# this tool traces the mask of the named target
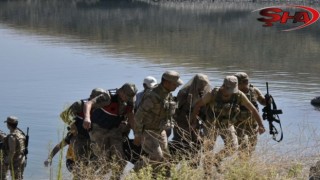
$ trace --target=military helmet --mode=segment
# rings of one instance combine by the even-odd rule
[[[133,99],[137,92],[138,91],[135,85],[135,84],[130,83],[126,83],[119,89],[122,90],[124,94],[125,94],[131,99]]]
[[[180,78],[180,74],[178,72],[174,71],[173,71],[169,70],[171,71],[166,71],[164,74],[163,72],[162,79],[164,79],[168,81],[176,84],[180,86],[181,84],[182,86],[183,82]]]
[[[237,77],[233,76],[226,76],[224,80],[223,87],[224,85],[224,87],[228,92],[229,93],[237,93],[238,91],[238,81]]]
[[[248,81],[249,79],[248,75],[244,72],[239,72],[234,75],[235,76],[236,76],[238,80],[239,84],[241,81]]]
[[[18,124],[18,118],[14,116],[11,116],[7,117],[7,120],[3,122],[10,124]]]
[[[100,95],[101,94],[106,93],[106,90],[105,90],[101,88],[96,88],[94,89],[93,89],[90,95],[89,99],[92,99]]]

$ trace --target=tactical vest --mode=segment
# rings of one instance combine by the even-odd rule
[[[214,88],[212,92],[213,97],[214,95],[215,101],[210,104],[209,112],[208,110],[207,115],[210,120],[215,120],[219,122],[226,123],[232,121],[232,122],[236,121],[236,118],[240,112],[240,96],[241,96],[239,92],[237,93],[232,94],[232,95],[229,101],[223,101],[222,98],[222,92],[220,92],[218,88]]]
[[[252,84],[250,84],[250,91],[251,93],[249,101],[250,99],[250,101],[259,112],[259,110],[258,101],[256,96],[255,93],[254,88]]]
[[[135,112],[136,112],[138,108],[139,108],[142,103],[143,100],[146,96],[148,94],[153,90],[151,89],[145,89],[142,95],[140,102],[135,108]],[[156,84],[155,88],[157,86]]]
[[[133,106],[125,103],[120,105],[119,99],[119,95],[114,93],[110,90],[111,100],[110,104],[101,108],[97,109],[92,112],[91,117],[92,122],[97,124],[102,127],[108,129],[112,129],[118,127],[121,123],[121,122],[126,120],[126,117],[127,113],[132,112],[133,108]],[[123,109],[121,109],[121,105],[123,106]]]
[[[153,130],[160,131],[172,128],[174,123],[174,119],[173,117],[175,113],[176,107],[177,109],[177,104],[174,100],[174,98],[171,93],[170,93],[166,99],[161,98],[153,89],[152,91],[148,92],[148,96],[153,96],[155,100],[153,103],[154,106],[149,113],[145,115],[147,116],[143,118],[148,120],[145,124],[145,128],[148,130]]]
[[[12,137],[16,139],[16,143],[15,152],[16,152],[14,156],[15,157],[19,155],[24,155],[25,151],[26,136],[25,135],[21,130],[17,128],[14,132],[9,134],[4,140],[4,150],[6,155],[8,154],[9,150],[9,137]]]
[[[257,96],[256,98],[254,88],[252,84],[250,84],[249,87],[249,91],[246,93],[244,93],[248,99],[254,106],[258,111],[259,109],[257,101]],[[240,118],[240,120],[246,119],[250,118],[252,114],[251,113],[245,106],[240,106],[240,110],[241,110],[239,118]]]

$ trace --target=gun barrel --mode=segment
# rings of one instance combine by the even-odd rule
[[[27,127],[26,141],[25,143],[26,149],[28,148],[29,140],[29,127]]]
[[[272,112],[272,114],[282,114],[283,113],[281,109],[273,109]]]

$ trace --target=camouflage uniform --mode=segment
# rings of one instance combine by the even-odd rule
[[[150,163],[156,166],[160,163],[165,161],[170,157],[170,153],[168,147],[167,135],[165,130],[172,127],[172,117],[176,108],[176,104],[173,100],[172,93],[171,95],[170,90],[165,89],[162,83],[161,83],[146,95],[142,101],[135,116],[135,130],[134,128],[135,138],[142,138],[142,147],[145,152],[149,155]],[[177,83],[176,87],[182,84],[182,82],[178,73],[173,71],[168,71],[163,74],[162,79],[165,80],[175,83]],[[146,163],[141,160],[135,164],[134,170],[140,170]]]
[[[242,154],[240,155],[250,156],[253,154],[252,153],[255,149],[255,147],[257,143],[258,137],[258,133],[257,131],[258,125],[256,121],[252,116],[251,112],[246,108],[244,106],[240,106],[241,111],[234,125],[235,127],[238,139],[239,149],[238,149]],[[258,102],[261,104],[265,104],[264,99],[264,97],[258,88],[255,87],[251,84],[249,84],[249,87],[247,92],[243,92],[249,100],[256,108],[258,110],[259,110],[258,106]],[[238,78],[239,83],[244,80],[248,80],[248,75],[245,73],[238,73],[234,75]],[[247,143],[246,141],[246,137],[248,138]]]
[[[101,94],[106,94],[106,91],[100,88],[97,88],[93,89],[89,98],[90,99],[85,99],[75,102],[68,108],[60,114],[61,119],[71,127],[71,130],[70,130],[73,135],[70,141],[73,151],[76,160],[81,160],[85,162],[89,159],[90,159],[91,155],[92,155],[90,147],[90,137],[88,131],[82,127],[84,117],[83,110],[84,103],[93,98]],[[94,109],[91,110],[94,111]]]
[[[93,98],[90,102],[95,110],[91,114],[91,131],[89,132],[90,138],[93,144],[92,147],[94,154],[100,158],[105,158],[109,163],[112,158],[116,158],[121,172],[126,162],[124,161],[125,155],[124,157],[123,144],[124,134],[126,134],[130,128],[128,124],[128,119],[129,121],[131,116],[133,119],[134,98],[137,90],[134,84],[126,83],[119,89],[117,89],[115,93],[111,91]],[[126,103],[123,99],[123,96],[127,97]]]
[[[173,130],[173,138],[172,144],[174,145],[174,149],[172,151],[178,150],[183,154],[187,153],[191,150],[197,151],[198,142],[199,128],[196,129],[196,132],[191,129],[190,123],[191,109],[195,102],[200,99],[203,95],[208,93],[211,89],[209,80],[207,76],[203,74],[197,74],[187,83],[182,87],[177,96],[178,106],[175,115],[176,124]],[[199,112],[203,112],[204,107],[203,109]],[[204,117],[202,117],[202,120],[205,120]],[[201,113],[202,115],[205,113]]]
[[[258,125],[257,123],[252,116],[251,112],[244,107],[242,105],[240,108],[241,111],[237,119],[238,119],[235,124],[235,126],[238,138],[239,147],[239,151],[243,152],[246,150],[248,151],[248,155],[252,155],[251,154],[254,150],[257,143],[257,138],[258,134],[257,129]],[[252,104],[258,109],[257,98],[257,97],[262,96],[261,92],[256,88],[252,86],[251,88],[250,86],[249,92],[245,94]],[[245,136],[248,136],[248,142],[245,142]]]
[[[224,144],[224,148],[215,155],[216,159],[219,161],[228,156],[233,154],[237,148],[237,139],[233,125],[235,121],[235,117],[239,114],[240,110],[240,104],[244,103],[248,103],[248,101],[243,93],[239,91],[233,94],[229,101],[222,101],[222,94],[219,89],[216,88],[212,90],[212,92],[205,95],[202,99],[204,103],[209,104],[207,115],[207,119],[204,124],[205,129],[204,133],[207,138],[212,138],[213,142],[212,145],[214,145],[219,134],[223,140]]]
[[[4,145],[4,141],[6,137],[6,134],[4,133],[0,130],[0,144],[1,142],[0,147],[0,180],[2,180],[6,178],[6,173],[8,169],[7,165],[4,164],[4,157],[8,155],[5,155],[3,150],[4,148],[3,143]]]
[[[205,125],[205,135],[210,141],[213,140],[213,143],[207,143],[210,145],[204,149],[212,149],[218,135],[220,135],[224,142],[224,147],[222,150],[215,154],[214,158],[215,160],[214,165],[218,168],[223,158],[231,155],[235,153],[238,145],[237,142],[237,138],[233,124],[235,123],[237,117],[240,112],[240,106],[251,106],[252,105],[245,95],[240,91],[238,89],[238,82],[236,76],[227,76],[224,80],[223,85],[219,89],[217,88],[213,89],[211,93],[206,94],[195,106],[199,106],[198,103],[204,105],[208,105],[207,118]],[[223,92],[228,93],[230,98],[226,99],[223,96]],[[264,129],[260,118],[259,122],[262,129],[261,132],[265,130]],[[205,158],[208,163],[212,163],[210,159]],[[199,107],[195,107],[194,116],[196,112]],[[255,115],[258,116],[258,114]]]
[[[14,129],[10,129],[10,134],[8,134],[4,141],[4,152],[5,156],[4,161],[5,164],[9,165],[3,168],[8,168],[1,172],[1,177],[6,180],[6,174],[8,170],[11,172],[12,179],[23,179],[23,175],[25,164],[25,150],[26,136],[20,129],[16,128]],[[11,116],[7,118],[7,124],[16,124],[18,123],[18,119],[13,116]]]
[[[87,130],[83,128],[82,124],[83,122],[83,105],[86,100],[81,100],[76,102],[75,102],[66,110],[71,114],[72,114],[73,119],[73,123],[69,126],[71,127],[71,131],[73,134],[71,142],[72,144],[75,157],[76,160],[86,160],[90,157],[91,153],[90,148],[90,139],[89,134]]]

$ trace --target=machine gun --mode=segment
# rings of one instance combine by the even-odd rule
[[[269,123],[269,131],[272,136],[273,140],[277,141],[278,142],[282,141],[283,137],[283,133],[281,124],[280,119],[278,115],[283,113],[281,109],[277,109],[277,107],[275,101],[271,95],[269,93],[268,86],[268,82],[266,82],[267,93],[265,96],[266,106],[262,109],[263,113],[262,118],[264,119],[262,120],[267,120]],[[280,137],[281,138],[277,139],[277,134],[278,136],[279,132],[275,126],[274,126],[273,122],[275,122],[279,124],[280,130]]]

